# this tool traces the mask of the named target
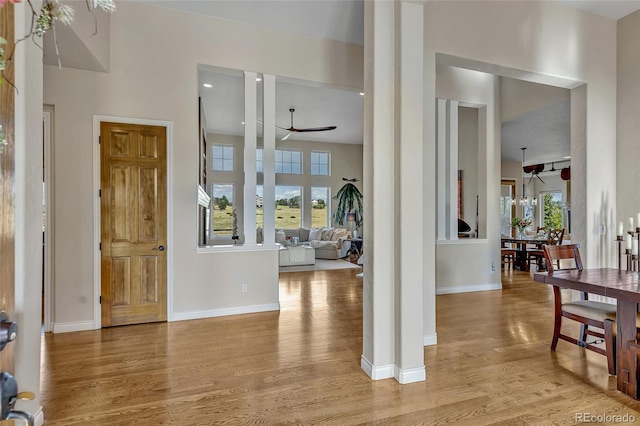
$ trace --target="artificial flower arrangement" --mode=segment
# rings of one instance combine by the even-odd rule
[[[519,234],[522,234],[524,231],[524,229],[532,224],[532,220],[529,218],[523,218],[516,217],[512,218],[511,223],[512,227],[517,228]]]

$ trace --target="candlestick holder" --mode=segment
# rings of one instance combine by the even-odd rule
[[[616,236],[618,256],[618,269],[623,269],[623,263],[625,269],[631,271],[640,271],[640,254],[633,254],[632,249],[624,247],[626,241],[623,235]],[[634,231],[628,231],[626,234],[631,236],[632,248],[634,240],[640,239],[640,227],[636,227]]]

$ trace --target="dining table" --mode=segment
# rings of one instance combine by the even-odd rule
[[[514,261],[514,268],[524,271],[528,271],[529,270],[526,251],[527,251],[527,245],[534,245],[539,248],[548,242],[546,235],[536,235],[534,236],[524,236],[520,237],[502,236],[501,241],[502,245],[509,243],[516,244],[516,257]]]
[[[592,269],[555,271],[551,274],[545,273],[537,273],[533,275],[534,281],[616,299],[617,303],[616,331],[617,383],[617,389],[637,400],[640,399],[639,388],[639,380],[638,355],[640,355],[640,346],[637,340],[637,323],[638,303],[640,303],[640,272],[611,268],[596,268]]]

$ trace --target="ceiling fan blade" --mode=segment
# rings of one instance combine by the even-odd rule
[[[536,174],[535,177],[537,177],[544,185],[545,183],[540,176]]]
[[[533,180],[534,175],[532,174],[527,185],[527,186],[531,184],[532,178]]]
[[[287,134],[279,140],[284,141],[285,141],[291,136],[291,132],[287,132]]]
[[[313,132],[326,131],[333,130],[337,128],[337,126],[328,126],[324,127],[306,128],[299,129],[291,128],[285,130],[287,130],[291,132]]]

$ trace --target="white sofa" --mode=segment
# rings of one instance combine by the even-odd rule
[[[295,237],[299,238],[299,243],[307,245],[315,250],[315,259],[339,259],[347,256],[350,246],[350,242],[347,234],[347,230],[343,228],[333,228],[327,227],[325,228],[311,228],[313,229],[302,228],[284,229],[276,231],[276,242],[285,245],[288,243],[286,238],[291,236],[291,240]]]
[[[315,250],[308,246],[300,245],[302,246],[289,246],[291,247],[281,246],[279,252],[279,266],[309,265],[315,265]]]

